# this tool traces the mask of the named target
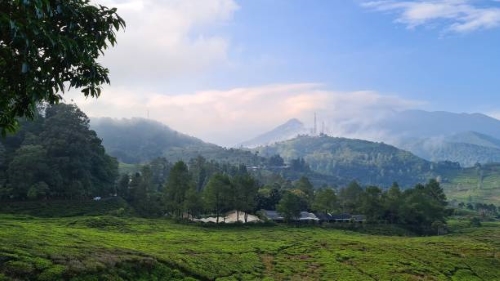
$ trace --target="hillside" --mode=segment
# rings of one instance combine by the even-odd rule
[[[432,161],[448,161],[457,162],[464,167],[471,167],[478,163],[483,163],[500,162],[500,149],[497,145],[498,140],[488,136],[473,132],[468,132],[446,137],[430,138],[424,139],[408,140],[401,142],[399,146],[411,152],[420,157]]]
[[[478,202],[498,205],[500,201],[500,163],[490,163],[458,170],[443,171],[440,176],[442,184],[448,198],[467,203],[468,202],[473,203]]]
[[[500,120],[495,119],[486,115],[478,113],[455,113],[440,111],[432,112],[420,110],[406,110],[408,111],[397,112],[378,122],[371,126],[376,129],[387,132],[388,136],[393,137],[422,138],[444,136],[449,136],[465,132],[473,131],[496,138],[500,138]]]
[[[448,161],[457,162],[465,167],[480,163],[496,162],[500,161],[500,121],[483,114],[454,113],[441,111],[431,112],[420,110],[409,110],[398,112],[392,112],[385,114],[383,118],[362,125],[355,122],[339,123],[334,120],[320,120],[327,123],[335,124],[335,130],[325,129],[332,132],[337,136],[349,138],[366,139],[379,142],[384,142],[408,151],[429,161]],[[259,146],[270,145],[276,142],[288,140],[302,134],[311,134],[300,121],[293,119],[286,123],[247,142],[242,142],[242,146],[252,148]]]
[[[303,136],[287,141],[268,146],[256,148],[260,155],[267,156],[278,154],[288,161],[302,157],[309,165],[312,170],[322,174],[335,176],[343,179],[344,183],[355,180],[365,184],[388,186],[395,181],[404,186],[412,186],[419,182],[424,182],[433,176],[432,166],[430,162],[423,160],[408,152],[389,145],[361,140],[331,137],[324,135],[316,137]]]
[[[264,145],[269,145],[278,142],[294,138],[301,134],[307,134],[308,132],[305,126],[302,122],[297,119],[292,119],[268,132],[262,134],[248,141],[246,141],[238,145],[239,146],[250,148],[253,148]]]
[[[248,165],[258,165],[262,159],[247,151],[223,148],[213,144],[206,143],[201,140],[178,132],[161,123],[151,120],[139,118],[125,119],[95,118],[91,120],[91,128],[96,131],[108,153],[124,163],[131,164],[144,163],[158,157],[165,157],[171,161],[175,161],[182,160],[186,161],[200,155],[209,160],[213,160],[234,163],[244,163]]]

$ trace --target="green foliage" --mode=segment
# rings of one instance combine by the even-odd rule
[[[339,196],[341,204],[342,212],[349,213],[356,213],[358,208],[361,204],[361,197],[363,193],[363,188],[355,181],[353,181],[347,185],[347,187],[340,189]]]
[[[469,224],[472,227],[479,227],[481,226],[481,222],[480,218],[476,217],[474,217],[470,219]]]
[[[426,181],[434,173],[431,169],[431,163],[415,156],[410,153],[385,144],[353,139],[336,138],[324,135],[317,137],[303,136],[287,141],[264,147],[258,148],[259,155],[279,155],[291,163],[291,170],[297,169],[303,172],[311,171],[325,175],[338,177],[337,183],[346,184],[355,179],[364,184],[373,185],[389,186],[393,181],[397,181],[405,186],[410,186],[418,182]]]
[[[258,192],[259,186],[255,179],[247,173],[240,174],[242,175],[237,175],[232,179],[235,189],[234,208],[239,211],[243,211],[247,213],[253,211],[257,203],[256,197]],[[245,223],[247,219],[245,215]]]
[[[62,198],[88,198],[92,196],[104,196],[115,193],[115,180],[118,174],[118,162],[106,154],[100,140],[94,131],[89,129],[89,119],[76,105],[58,104],[46,108],[44,117],[39,116],[37,121],[20,132],[21,136],[8,137],[2,140],[6,148],[7,160],[5,164],[0,166],[3,170],[6,182],[3,197],[19,199]]]
[[[82,88],[82,92],[85,96],[98,97],[101,92],[101,84],[109,83],[108,70],[100,65],[97,61],[103,50],[116,43],[115,31],[125,27],[125,22],[116,13],[116,8],[109,9],[103,6],[94,6],[87,0],[50,1],[42,0],[20,1],[0,1],[0,127],[4,135],[6,131],[12,132],[17,124],[16,117],[25,117],[33,118],[36,114],[36,105],[41,102],[56,104],[62,99],[60,92],[64,92],[66,82],[69,87]]]
[[[68,200],[29,201],[3,202],[0,205],[0,213],[16,214],[21,215],[26,215],[40,217],[72,217],[86,215],[91,215],[95,216],[100,215],[124,215],[130,213],[128,204],[122,199],[118,197],[114,197],[112,198],[104,199],[99,201],[89,200],[76,200],[72,201]]]
[[[191,175],[189,173],[187,165],[183,161],[179,161],[171,168],[165,190],[166,194],[166,201],[167,207],[169,211],[174,217],[181,218],[185,209],[186,194],[188,190],[192,187]],[[195,199],[191,194],[190,199]]]
[[[208,210],[214,211],[217,219],[217,223],[219,223],[219,217],[223,211],[228,209],[232,206],[232,202],[234,191],[233,186],[230,179],[227,175],[219,173],[215,173],[210,179],[204,191],[203,196],[204,201]]]
[[[95,280],[373,280],[500,280],[500,262],[497,256],[500,246],[500,224],[489,223],[480,228],[469,228],[465,226],[461,231],[443,236],[425,237],[400,237],[362,234],[345,230],[326,228],[289,227],[285,226],[262,227],[204,228],[191,225],[177,224],[161,219],[146,219],[130,218],[126,220],[127,231],[113,227],[89,228],[83,226],[93,218],[34,219],[24,220],[17,216],[0,215],[1,230],[0,235],[0,278],[10,280]],[[344,224],[366,229],[369,234],[380,230],[369,225],[355,224]]]
[[[314,202],[312,206],[312,209],[318,212],[323,213],[331,213],[338,212],[340,209],[337,196],[334,190],[330,188],[324,188],[316,191],[314,197]]]
[[[313,186],[307,177],[303,176],[296,182],[295,181],[294,187],[300,191],[304,196],[305,201],[307,202],[307,206],[309,207],[312,203],[314,197],[314,193],[315,191]]]
[[[301,198],[297,195],[290,191],[286,191],[283,195],[279,203],[276,208],[283,217],[284,218],[286,222],[290,222],[299,217],[302,210],[302,206]]]
[[[496,163],[490,163],[462,169],[458,170],[452,170],[444,171],[440,174],[441,178],[441,184],[447,196],[450,200],[454,199],[462,202],[475,204],[477,202],[482,203],[495,204],[499,204],[500,201],[499,197],[500,191],[499,185],[500,181],[500,164]]]
[[[130,164],[136,164],[148,162],[159,157],[164,157],[168,159],[181,160],[187,163],[192,159],[196,159],[200,156],[208,161],[226,162],[235,165],[240,164],[253,165],[258,165],[264,162],[264,158],[258,156],[251,152],[232,148],[228,149],[204,142],[201,140],[175,131],[165,125],[155,121],[138,118],[117,120],[109,118],[102,118],[98,119],[93,119],[91,126],[103,140],[103,144],[108,152],[122,162]]]

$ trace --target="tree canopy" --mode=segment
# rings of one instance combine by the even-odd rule
[[[4,186],[0,186],[0,197],[18,199],[33,198],[87,198],[91,196],[103,196],[116,193],[115,186],[115,180],[118,175],[118,164],[116,160],[106,154],[105,150],[95,132],[89,129],[89,118],[74,105],[60,104],[47,107],[44,116],[38,116],[36,122],[30,126],[25,126],[20,130],[21,136],[16,135],[7,137],[1,140],[5,149],[5,163],[0,164],[0,182],[5,182]]]
[[[108,69],[99,64],[97,60],[104,50],[116,43],[116,31],[126,26],[124,20],[117,15],[116,8],[109,8],[100,5],[96,6],[92,5],[89,0],[32,0],[28,1],[14,0],[12,1],[0,1],[0,127],[3,134],[16,129],[17,117],[33,118],[36,113],[36,107],[41,101],[56,105],[62,98],[61,94],[67,88],[80,88],[85,96],[98,97],[101,92],[101,85],[109,82]]]

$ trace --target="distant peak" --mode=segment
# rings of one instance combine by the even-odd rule
[[[301,121],[295,118],[293,118],[289,120],[285,123],[283,124],[291,124],[304,125]]]

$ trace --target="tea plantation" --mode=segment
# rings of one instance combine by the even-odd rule
[[[43,218],[26,215],[2,214],[0,218],[0,280],[500,280],[500,223],[485,223],[479,228],[470,228],[464,223],[452,222],[451,227],[455,231],[444,236],[424,237],[380,236],[316,226],[226,226],[214,227],[180,224],[163,219],[126,218],[111,216],[84,216],[61,218]]]

